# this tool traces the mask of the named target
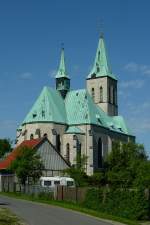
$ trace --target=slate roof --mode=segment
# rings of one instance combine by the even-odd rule
[[[131,135],[131,133],[127,127],[124,120],[121,116],[110,117],[98,106],[94,103],[92,98],[86,89],[77,90],[69,91],[66,96],[65,101],[63,99],[58,91],[48,87],[44,87],[39,97],[36,101],[29,113],[27,115],[22,124],[34,123],[41,122],[53,122],[70,126],[68,133],[72,129],[71,126],[77,126],[83,124],[91,124],[104,127],[111,130],[122,133]]]

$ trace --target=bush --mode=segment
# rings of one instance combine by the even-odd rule
[[[47,200],[45,201],[49,200],[53,200],[53,192],[48,193],[46,192],[40,192],[38,195],[38,199],[43,200]]]
[[[98,211],[107,213],[113,215],[130,219],[135,220],[145,220],[149,218],[149,210],[150,204],[148,200],[146,198],[143,190],[139,190],[119,189],[109,189],[109,190],[105,188],[97,189],[92,188],[88,190],[84,203],[83,202],[84,206]]]

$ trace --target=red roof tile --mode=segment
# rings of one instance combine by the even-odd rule
[[[11,164],[11,162],[15,160],[18,154],[20,147],[22,147],[26,146],[32,148],[32,149],[38,145],[43,139],[34,139],[30,140],[26,140],[24,141],[13,150],[4,160],[0,162],[0,170],[3,169],[7,169]]]

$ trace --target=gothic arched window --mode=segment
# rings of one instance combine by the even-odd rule
[[[97,164],[98,168],[102,168],[103,166],[103,149],[102,142],[101,138],[99,138],[98,143],[98,150],[97,157],[98,161]]]
[[[94,102],[95,99],[95,92],[94,88],[91,89],[91,94]]]
[[[101,85],[100,90],[100,102],[103,102],[103,87]]]
[[[32,133],[30,136],[30,140],[31,140],[35,137],[34,136]]]
[[[70,162],[70,144],[68,142],[66,145],[66,161],[69,162]]]

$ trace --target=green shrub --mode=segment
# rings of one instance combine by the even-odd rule
[[[53,198],[53,193],[49,192],[51,193],[42,192],[38,194],[37,198],[41,200],[52,200]]]
[[[143,190],[139,190],[119,189],[101,189],[96,189],[92,188],[88,190],[84,203],[83,202],[84,206],[98,211],[107,213],[113,215],[130,219],[135,220],[145,220],[149,218],[149,210],[150,204],[148,200],[147,201]]]

